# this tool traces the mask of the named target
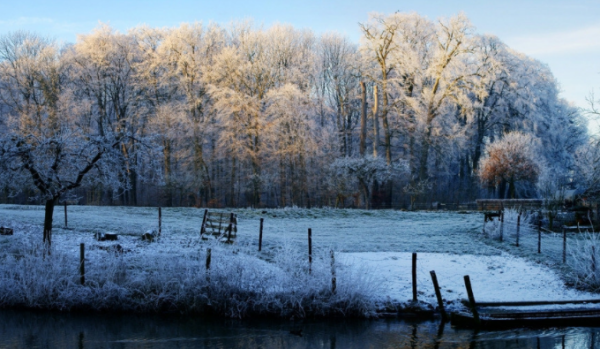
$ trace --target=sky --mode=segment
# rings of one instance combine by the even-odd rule
[[[174,27],[183,22],[214,22],[224,25],[236,20],[253,19],[256,24],[271,25],[278,22],[312,30],[317,34],[333,31],[346,35],[353,41],[358,43],[360,36],[359,23],[367,21],[369,13],[416,12],[433,20],[463,12],[468,16],[478,33],[495,35],[512,48],[548,64],[561,86],[562,97],[582,108],[590,108],[586,100],[594,89],[600,98],[600,0],[502,0],[498,1],[476,0],[423,0],[419,1],[393,0],[286,0],[194,0],[148,1],[106,0],[100,1],[44,0],[15,0],[0,7],[0,35],[17,30],[28,30],[43,34],[65,42],[75,42],[78,34],[90,33],[100,22],[107,23],[120,32],[144,24],[154,27]]]

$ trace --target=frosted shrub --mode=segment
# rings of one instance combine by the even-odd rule
[[[494,219],[494,220],[485,223],[483,227],[482,234],[487,238],[498,239],[500,236],[500,230],[501,232],[500,225],[501,225],[498,219]]]
[[[492,222],[485,222],[482,233],[486,238],[500,239],[501,235],[505,239],[509,237],[516,237],[519,212],[517,209],[504,209],[504,220],[502,224],[497,216]],[[535,215],[522,210],[521,214],[519,234],[525,234],[531,230],[531,222]]]
[[[301,252],[289,242],[284,242],[272,257],[272,261],[266,261],[254,255],[254,247],[239,245],[226,245],[213,241],[169,240],[168,234],[161,244],[148,245],[141,251],[111,249],[104,245],[90,245],[86,251],[85,285],[81,285],[79,275],[79,253],[75,246],[70,250],[51,249],[49,255],[42,244],[35,244],[28,236],[39,236],[37,232],[16,237],[0,257],[0,307],[16,307],[67,310],[80,309],[213,314],[238,318],[253,315],[264,315],[284,317],[295,316],[350,315],[367,316],[375,312],[374,300],[378,286],[365,271],[339,265],[336,269],[337,291],[332,293],[329,250],[314,251],[312,267],[309,273],[306,251]],[[209,247],[212,251],[210,269],[206,270],[206,257]],[[181,244],[192,244],[186,249],[177,248]]]
[[[597,233],[589,233],[588,232],[580,234],[580,238],[576,239],[568,248],[569,254],[571,258],[567,261],[575,274],[575,281],[578,286],[594,291],[600,291],[600,238]]]

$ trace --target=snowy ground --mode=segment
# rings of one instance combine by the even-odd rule
[[[509,301],[564,300],[583,299],[598,299],[600,295],[567,288],[557,274],[548,268],[505,253],[498,256],[466,255],[427,253],[417,253],[417,277],[418,299],[433,305],[437,304],[430,275],[431,270],[435,270],[443,298],[449,305],[449,310],[460,306],[459,301],[467,298],[463,275],[469,275],[476,301],[484,302]],[[378,253],[346,253],[341,258],[342,263],[348,265],[362,265],[376,274],[383,280],[382,288],[386,291],[380,296],[401,301],[412,299],[412,278],[411,273],[412,253],[380,252]]]
[[[290,208],[275,210],[233,209],[238,215],[239,242],[258,246],[259,219],[264,217],[263,240],[263,250],[276,248],[286,241],[302,246],[307,246],[307,229],[311,227],[314,247],[350,252],[399,251],[404,252],[432,252],[482,254],[499,254],[497,250],[473,238],[473,233],[481,231],[482,221],[480,214],[461,214],[441,212],[408,212],[388,210],[310,209]],[[129,207],[68,206],[68,226],[75,230],[64,230],[64,210],[59,205],[54,214],[54,235],[58,240],[63,237],[76,242],[89,239],[95,231],[114,231],[121,235],[129,235],[137,238],[148,229],[156,229],[158,225],[158,208]],[[162,208],[162,228],[164,237],[189,238],[198,237],[204,210],[195,208]],[[10,220],[35,224],[42,224],[44,212],[42,206],[0,205],[0,225]]]
[[[480,238],[483,220],[481,214],[463,214],[444,212],[405,212],[388,210],[374,211],[335,209],[305,209],[292,208],[275,210],[234,209],[238,216],[238,237],[236,245],[213,252],[218,264],[227,269],[227,262],[243,254],[245,258],[235,264],[237,268],[247,265],[249,270],[261,270],[257,275],[241,275],[241,281],[234,287],[243,288],[263,277],[272,282],[286,284],[291,293],[304,280],[284,279],[294,262],[294,268],[306,264],[307,229],[312,228],[315,255],[321,254],[321,284],[327,284],[327,251],[336,250],[339,286],[352,288],[347,294],[359,294],[378,304],[390,302],[404,304],[412,299],[411,272],[411,252],[418,252],[418,277],[419,300],[436,306],[429,270],[435,270],[445,299],[451,308],[460,306],[458,300],[466,298],[463,276],[470,275],[476,299],[482,301],[551,300],[599,298],[596,295],[567,288],[556,273],[543,265],[501,251]],[[185,272],[202,267],[206,246],[215,246],[198,239],[203,210],[194,208],[166,208],[162,210],[162,236],[160,242],[150,244],[141,241],[141,234],[158,226],[157,208],[70,206],[68,210],[69,229],[63,229],[64,215],[62,207],[57,207],[54,219],[53,246],[63,252],[76,275],[80,242],[87,246],[88,270],[98,269],[104,259],[114,258],[107,247],[118,243],[125,252],[120,263],[129,265],[128,273],[148,274],[148,261],[170,261],[179,256],[186,261]],[[42,206],[0,205],[0,226],[14,227],[16,235],[28,234],[27,240],[20,240],[16,237],[0,236],[0,246],[5,253],[17,253],[26,241],[41,240]],[[93,232],[119,233],[118,242],[98,242],[93,239]],[[263,252],[257,252],[259,223],[261,216],[264,220]],[[259,292],[275,292],[272,288],[262,285]],[[184,280],[178,282],[184,287],[192,287]],[[235,253],[230,257],[225,257],[225,253]],[[361,286],[351,284],[366,283]]]

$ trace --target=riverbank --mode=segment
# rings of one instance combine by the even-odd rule
[[[157,229],[156,208],[134,208],[78,206],[69,208],[69,229],[64,229],[61,210],[55,211],[55,228],[51,254],[45,254],[41,245],[43,210],[36,206],[0,205],[0,225],[14,229],[14,236],[0,236],[0,306],[39,309],[199,314],[209,314],[234,318],[265,317],[293,318],[342,316],[347,317],[376,317],[383,313],[433,309],[437,306],[429,273],[435,269],[448,310],[461,308],[460,299],[466,298],[462,275],[470,275],[476,297],[482,301],[588,299],[597,296],[568,288],[553,271],[542,265],[508,255],[480,240],[481,216],[473,214],[318,209],[238,210],[238,235],[235,245],[225,245],[213,240],[202,240],[198,234],[203,210],[191,208],[163,208],[162,234],[158,241],[150,243],[141,239],[143,232]],[[412,304],[411,252],[418,252],[417,277],[419,304]],[[81,283],[79,267],[80,246],[83,242],[85,246],[85,283]],[[265,218],[263,250],[257,251],[258,226],[260,217]],[[311,265],[308,260],[306,231],[312,227],[314,248]],[[118,241],[98,241],[93,238],[95,232],[118,234]],[[210,267],[206,268],[209,249],[211,254]],[[333,270],[330,251],[335,251]]]

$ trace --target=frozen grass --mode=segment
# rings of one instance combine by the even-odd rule
[[[214,242],[187,241],[190,248],[174,252],[153,253],[151,245],[144,253],[120,252],[115,249],[101,249],[94,245],[86,253],[86,266],[85,285],[80,285],[78,269],[78,254],[68,249],[61,249],[58,241],[48,255],[37,241],[41,232],[35,227],[13,223],[20,233],[13,240],[1,256],[0,281],[0,306],[66,310],[98,310],[150,312],[203,313],[239,318],[254,315],[290,317],[345,315],[368,316],[377,308],[373,301],[379,283],[370,274],[341,265],[336,268],[337,288],[334,294],[331,288],[331,263],[328,255],[316,253],[309,275],[306,259],[288,242],[272,255],[274,262],[270,263],[247,253],[245,246],[230,246]],[[212,250],[210,269],[205,268],[207,250]]]
[[[21,306],[30,308],[67,310],[80,309],[217,314],[230,317],[267,316],[291,317],[322,316],[371,316],[380,310],[411,307],[410,252],[419,252],[418,280],[422,307],[436,306],[428,268],[436,269],[447,303],[458,305],[458,300],[464,297],[462,275],[471,274],[476,294],[487,300],[517,300],[538,299],[591,298],[589,294],[567,289],[557,275],[545,267],[503,254],[498,248],[504,249],[514,237],[511,213],[505,216],[505,242],[482,238],[483,215],[440,212],[404,212],[388,210],[376,211],[296,208],[273,210],[238,209],[238,237],[234,246],[199,239],[199,231],[203,210],[192,208],[163,208],[162,235],[158,242],[148,243],[141,240],[141,235],[148,230],[157,230],[157,208],[69,206],[69,229],[63,229],[64,219],[62,207],[56,209],[52,252],[49,256],[41,253],[43,210],[36,206],[0,205],[0,225],[15,228],[15,236],[0,236],[0,306]],[[80,242],[86,244],[86,285],[80,286],[78,271]],[[308,271],[307,228],[313,230],[313,272]],[[117,242],[93,240],[93,232],[110,232],[120,234]],[[330,249],[335,251],[336,293],[331,292]],[[529,224],[521,223],[522,243],[532,239],[533,231]],[[262,253],[257,251],[260,217],[265,217]],[[213,251],[210,272],[206,271],[205,264],[208,247]],[[531,253],[528,246],[515,252]],[[548,293],[546,284],[554,290]]]
[[[596,291],[600,291],[600,238],[597,233],[586,232],[580,234],[579,238],[575,239],[568,250],[570,255],[569,264],[574,272],[574,281],[576,286]]]
[[[597,262],[600,257],[600,239],[596,233],[567,231],[563,236],[563,232],[549,232],[543,229],[539,234],[536,222],[536,212],[530,213],[522,213],[520,227],[517,228],[518,211],[511,209],[506,209],[503,225],[496,219],[492,222],[485,223],[481,234],[489,245],[496,247],[516,256],[526,258],[532,261],[546,265],[558,272],[567,283],[581,289],[598,292],[600,288],[600,271],[596,269]],[[517,229],[519,233],[519,243],[517,247]],[[566,254],[564,249],[566,237]],[[538,254],[538,243],[541,251]],[[563,261],[563,253],[566,261]]]

